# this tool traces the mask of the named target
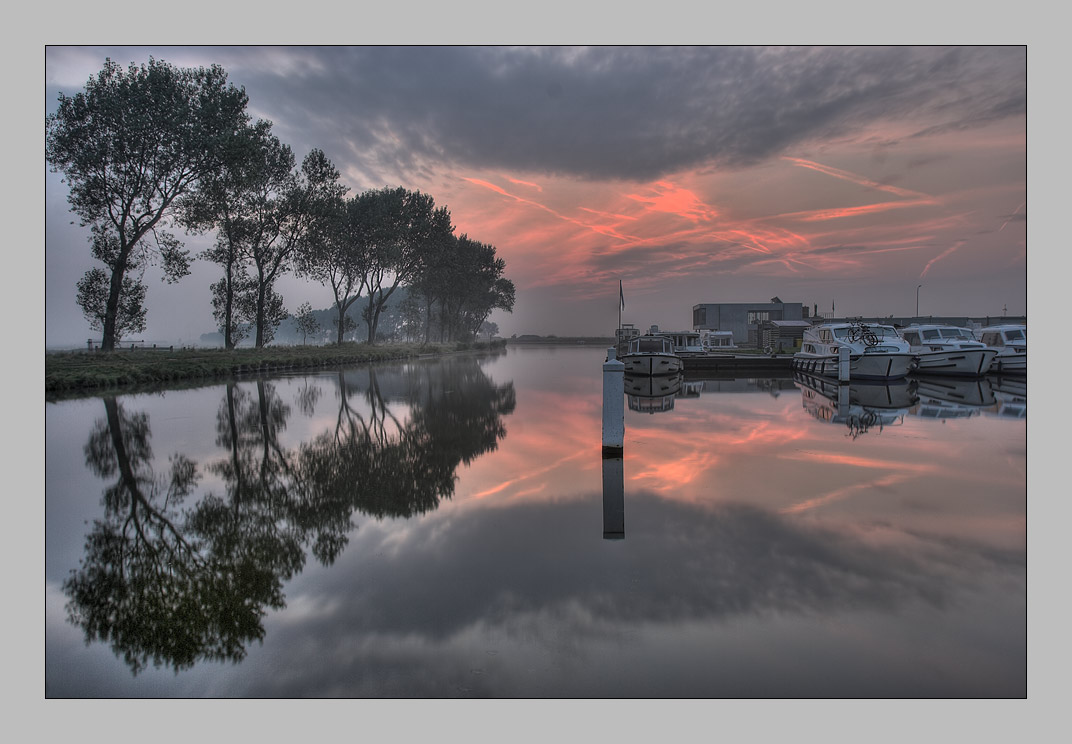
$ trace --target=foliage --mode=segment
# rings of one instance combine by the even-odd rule
[[[145,330],[146,309],[144,302],[147,287],[144,283],[129,276],[124,276],[122,283],[114,326],[114,338],[117,343],[129,333],[139,333]],[[77,301],[90,325],[95,330],[103,330],[107,312],[110,278],[103,269],[96,267],[89,270],[77,284]]]
[[[447,208],[436,208],[432,196],[401,188],[386,188],[364,192],[355,201],[356,217],[364,227],[361,235],[368,258],[367,286],[368,300],[362,315],[367,324],[369,343],[375,343],[380,317],[389,299],[400,286],[411,283],[424,272],[432,256],[452,239],[453,229]]]
[[[173,281],[188,273],[188,256],[180,241],[163,228],[174,219],[179,200],[198,188],[202,178],[220,167],[223,141],[246,124],[246,93],[227,84],[226,74],[221,67],[182,69],[152,59],[141,67],[131,64],[127,71],[109,59],[80,93],[70,97],[60,93],[57,110],[45,118],[46,160],[54,171],[63,173],[69,186],[68,201],[83,225],[91,228],[94,256],[105,263],[111,275],[102,328],[102,347],[114,349],[120,300],[126,273],[142,269],[153,260],[160,260],[166,278]]]
[[[295,316],[296,323],[299,331],[302,335],[302,343],[305,344],[308,335],[317,333],[321,328],[314,314],[310,302],[305,302],[300,305]]]

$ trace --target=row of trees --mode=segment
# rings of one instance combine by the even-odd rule
[[[448,209],[436,206],[432,196],[400,187],[372,190],[350,196],[338,170],[321,150],[313,149],[297,168],[294,153],[272,133],[272,122],[250,119],[245,90],[229,84],[223,68],[180,69],[151,58],[147,64],[124,69],[110,59],[76,96],[60,95],[57,110],[46,117],[46,162],[69,183],[69,204],[90,232],[93,256],[105,266],[90,269],[79,282],[77,299],[91,325],[102,332],[102,348],[110,351],[125,334],[144,331],[146,318],[144,273],[149,264],[161,265],[165,281],[174,282],[189,274],[192,256],[170,229],[216,233],[215,245],[198,256],[219,265],[223,276],[211,286],[213,313],[227,348],[233,348],[250,333],[257,348],[268,344],[287,311],[275,283],[289,271],[332,288],[339,344],[354,322],[346,311],[361,297],[369,343],[374,343],[383,309],[400,287],[408,287],[406,314],[410,326],[423,329],[422,340],[454,340],[474,336],[494,309],[512,310],[516,293],[493,246],[455,234]]]

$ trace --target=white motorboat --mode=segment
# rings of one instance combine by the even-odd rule
[[[628,343],[627,351],[621,358],[627,375],[670,375],[680,373],[683,367],[681,358],[674,352],[672,341],[667,337],[648,334],[631,339]]]
[[[891,380],[905,377],[914,366],[915,356],[908,344],[892,326],[877,324],[847,321],[832,323],[824,323],[805,330],[800,351],[793,354],[792,369],[811,374],[827,377],[838,377],[840,349],[847,348],[849,352],[849,379]]]
[[[901,330],[901,334],[917,357],[914,373],[933,375],[982,376],[987,373],[998,351],[975,339],[970,329],[950,325],[936,324],[914,324]]]
[[[996,373],[1006,373],[1027,374],[1027,330],[1025,325],[1007,324],[986,327],[976,331],[976,337],[984,344],[996,350],[996,354],[989,371]]]

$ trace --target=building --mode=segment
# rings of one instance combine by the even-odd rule
[[[807,320],[774,320],[761,323],[758,330],[760,348],[774,352],[793,352],[799,350],[805,330],[811,327],[811,322]]]
[[[809,308],[800,303],[784,303],[777,296],[766,303],[706,303],[693,305],[693,328],[697,331],[731,331],[734,342],[739,345],[763,348],[760,327],[763,323],[774,321],[802,321],[809,320]]]

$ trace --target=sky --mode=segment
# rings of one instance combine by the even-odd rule
[[[45,47],[45,113],[54,110],[58,94],[74,95],[109,57],[124,66],[154,58],[183,68],[220,64],[234,85],[246,88],[251,116],[273,122],[273,132],[301,158],[314,147],[325,151],[352,194],[389,185],[420,191],[449,209],[457,234],[494,245],[518,291],[513,313],[494,312],[501,334],[611,335],[617,323],[619,280],[626,300],[621,320],[644,328],[691,329],[693,304],[767,301],[774,297],[838,315],[915,315],[951,315],[1027,314],[1027,46],[607,46],[585,47],[417,46]],[[75,283],[92,266],[87,231],[70,212],[60,173],[45,173],[45,346],[83,346],[93,332],[75,302]],[[214,329],[209,290],[219,267],[199,259],[191,275],[169,286],[150,268],[146,342],[193,343]],[[277,286],[288,308],[332,306],[331,289],[290,275]],[[183,237],[193,254],[211,245],[213,235]]]

